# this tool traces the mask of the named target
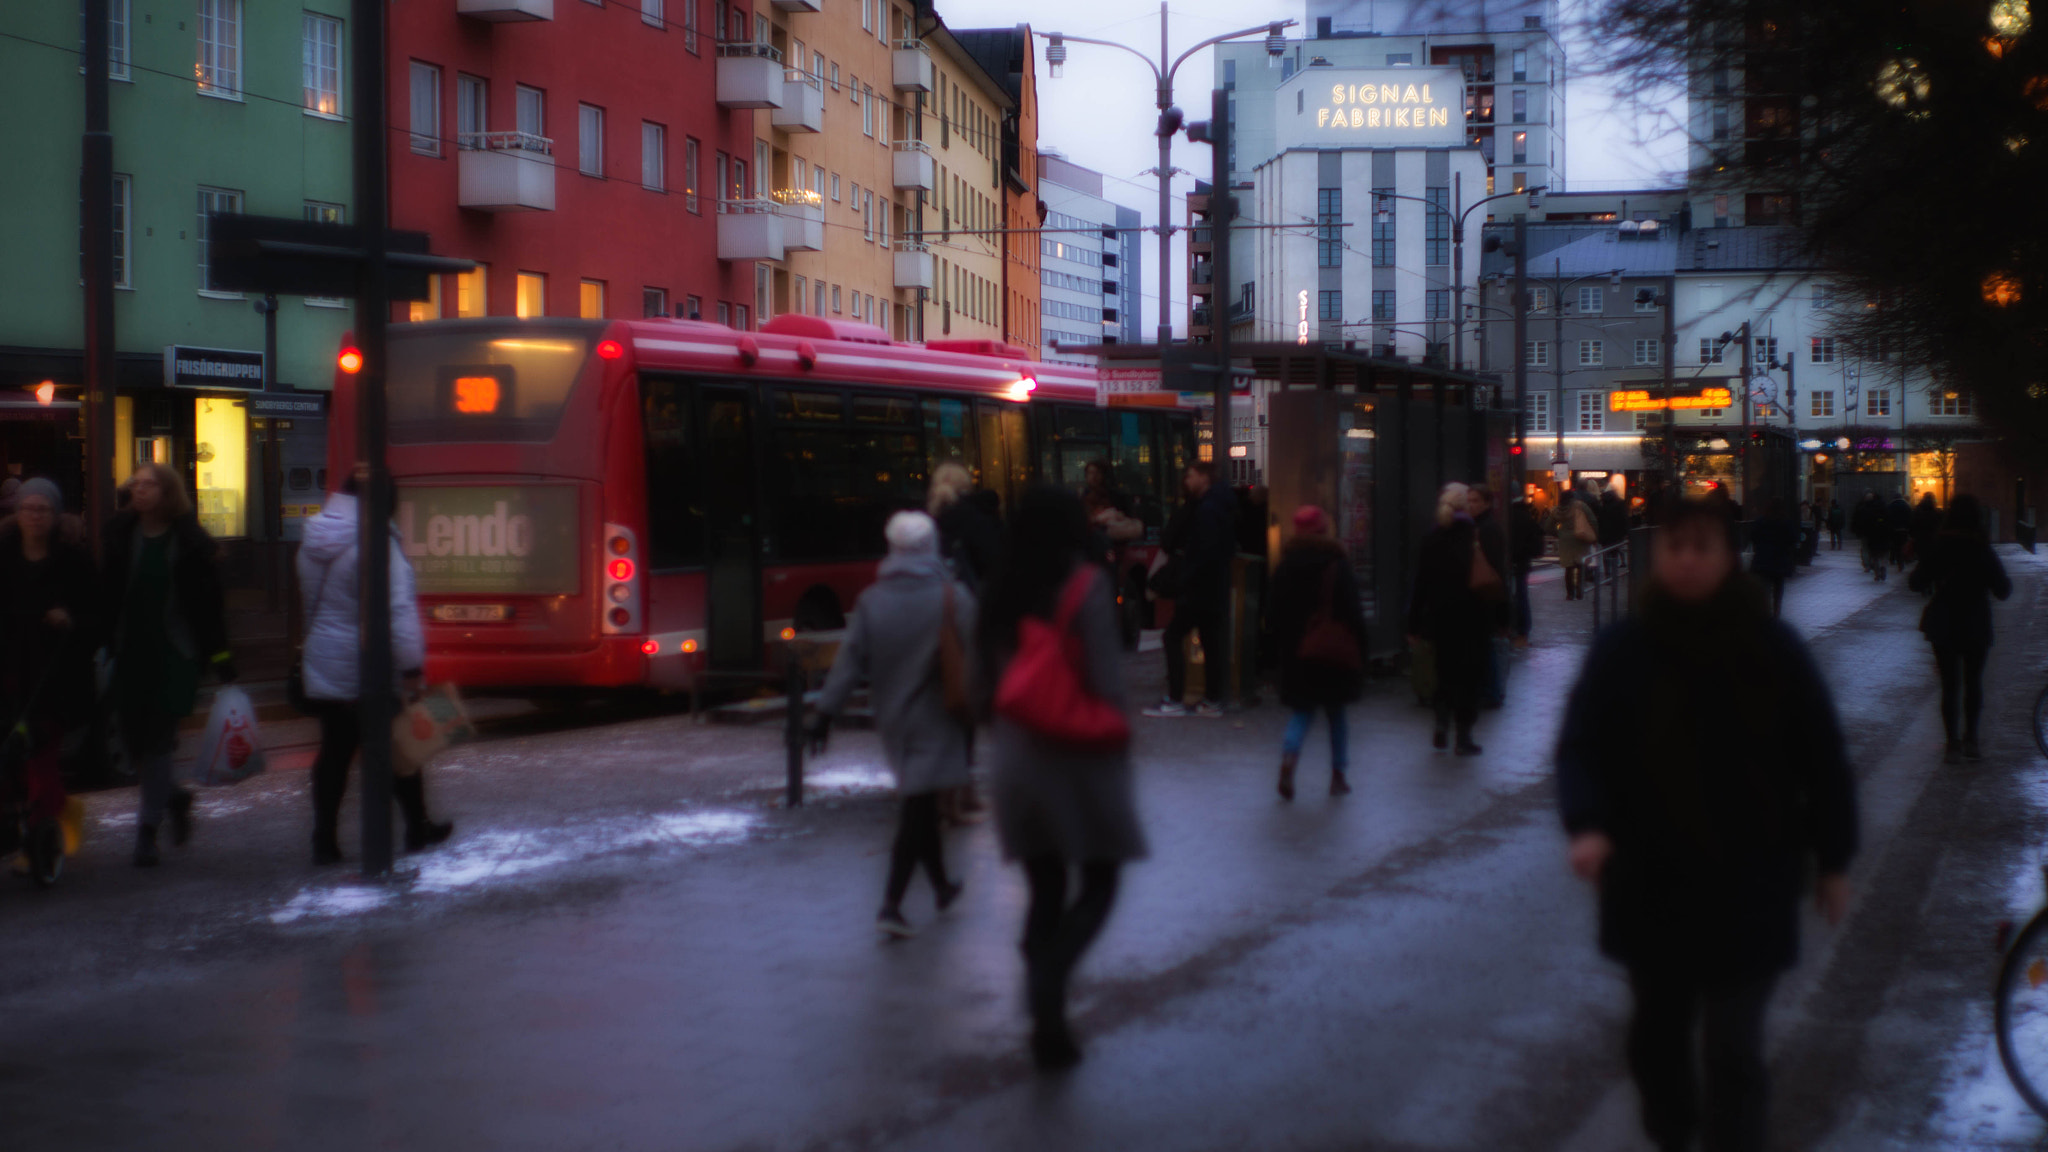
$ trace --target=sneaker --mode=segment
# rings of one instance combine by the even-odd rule
[[[898,939],[907,939],[916,936],[916,930],[907,920],[899,910],[885,909],[878,914],[876,923],[878,930],[886,936]]]
[[[1157,705],[1144,709],[1142,714],[1147,717],[1164,718],[1174,718],[1183,717],[1189,714],[1189,709],[1181,702],[1170,700],[1163,700]]]
[[[1217,702],[1204,700],[1192,708],[1187,710],[1187,714],[1200,718],[1221,718],[1225,713],[1224,708]]]

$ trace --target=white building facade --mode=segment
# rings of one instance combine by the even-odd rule
[[[1052,151],[1040,151],[1040,198],[1046,211],[1041,238],[1041,305],[1045,360],[1093,364],[1096,358],[1092,345],[1143,341],[1140,311],[1142,239],[1138,212],[1105,198],[1102,174],[1072,163]]]

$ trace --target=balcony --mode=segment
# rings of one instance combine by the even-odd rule
[[[785,69],[782,91],[784,103],[771,111],[771,125],[776,129],[787,132],[817,133],[822,131],[824,96],[822,84],[810,78],[799,68]]]
[[[822,11],[822,0],[771,0],[773,7],[778,11],[795,14],[804,13],[818,13]]]
[[[553,0],[457,0],[457,14],[488,22],[515,22],[549,20],[553,19]]]
[[[930,92],[934,90],[934,66],[931,56],[921,40],[900,40],[892,53],[893,81],[896,91]]]
[[[783,218],[776,203],[769,199],[721,201],[717,220],[718,259],[725,261],[782,260],[785,254]]]
[[[1191,308],[1191,327],[1206,329],[1211,326],[1212,315],[1211,308],[1206,305],[1199,305]]]
[[[1214,266],[1212,261],[1202,260],[1194,262],[1192,272],[1192,282],[1196,285],[1210,285],[1213,281]]]
[[[824,247],[824,210],[822,198],[815,191],[808,189],[778,189],[771,194],[781,221],[783,247],[790,251],[822,251]]]
[[[459,137],[459,207],[497,212],[555,209],[554,168],[551,139],[518,132],[465,133]]]
[[[785,99],[784,74],[779,51],[770,45],[751,42],[719,45],[716,80],[716,100],[720,107],[732,109],[782,108]]]
[[[894,286],[899,289],[918,289],[931,290],[935,287],[934,258],[924,243],[909,241],[898,241],[894,255]]]
[[[933,191],[936,187],[934,158],[927,145],[921,140],[905,140],[897,142],[893,159],[894,171],[893,187],[897,190],[918,190]]]

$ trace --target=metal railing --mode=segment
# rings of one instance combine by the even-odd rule
[[[1622,589],[1624,575],[1633,583],[1633,568],[1629,562],[1629,541],[1624,540],[1590,550],[1581,561],[1581,592],[1589,592],[1593,605],[1593,621],[1596,632],[1602,625],[1602,597],[1604,592],[1609,601],[1608,616],[1614,620],[1620,620],[1622,613],[1623,596]]]
[[[781,51],[770,44],[754,41],[725,42],[718,46],[717,55],[721,58],[764,58],[780,64],[783,58]]]
[[[552,139],[534,134],[515,131],[490,131],[486,132],[466,132],[458,134],[458,148],[463,151],[525,151],[547,156],[552,156]]]

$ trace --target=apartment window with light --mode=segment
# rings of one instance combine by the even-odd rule
[[[1582,432],[1597,432],[1605,430],[1604,422],[1606,403],[1606,392],[1579,392],[1578,397],[1578,414],[1577,429]]]
[[[1391,267],[1395,259],[1395,216],[1397,209],[1392,188],[1373,189],[1372,263],[1377,267]]]
[[[1950,417],[1970,417],[1973,413],[1971,397],[1959,392],[1935,392],[1930,396],[1932,415]]]
[[[642,126],[642,187],[652,191],[665,191],[666,148],[665,141],[665,126],[643,121]]]
[[[1604,346],[1602,340],[1581,340],[1578,344],[1578,365],[1583,366],[1601,366],[1604,362]]]
[[[1516,171],[1511,175],[1512,191],[1517,194],[1525,193],[1528,189],[1526,172]]]
[[[655,287],[643,287],[643,317],[648,318],[666,317],[668,313],[666,289]]]
[[[197,58],[195,73],[198,89],[203,94],[234,100],[241,100],[242,42],[242,0],[197,0]]]
[[[580,103],[578,121],[579,170],[582,174],[601,178],[604,174],[604,134],[605,112],[604,108]]]
[[[1534,340],[1525,342],[1524,357],[1526,365],[1530,367],[1548,367],[1550,363],[1550,345],[1548,341]]]
[[[1583,315],[1598,315],[1604,313],[1604,303],[1605,293],[1603,289],[1597,286],[1583,286],[1578,289],[1577,302],[1578,312]]]
[[[1656,365],[1661,363],[1661,354],[1660,341],[1656,339],[1637,339],[1633,341],[1632,365]]]
[[[1814,417],[1831,417],[1835,415],[1835,393],[1831,390],[1822,390],[1809,392],[1810,404],[1810,415]]]
[[[436,66],[415,61],[410,64],[410,149],[417,153],[438,156],[440,152],[439,122],[440,108],[440,69]]]
[[[605,307],[606,291],[604,281],[586,280],[581,281],[579,285],[579,317],[585,319],[602,319],[605,315]]]
[[[1887,417],[1891,415],[1891,394],[1889,389],[1872,389],[1867,392],[1865,414],[1874,417]]]
[[[1546,311],[1550,308],[1550,289],[1545,286],[1538,286],[1529,290],[1529,313],[1538,313]]]
[[[488,265],[480,262],[469,272],[457,274],[456,313],[457,318],[472,318],[485,316],[487,312],[487,283]]]
[[[695,138],[685,137],[682,179],[686,210],[699,213],[698,187],[699,175],[700,144]]]
[[[1831,363],[1836,361],[1836,342],[1834,337],[1812,337],[1810,343],[1810,363]]]
[[[442,277],[438,275],[429,275],[427,279],[428,295],[427,300],[414,300],[408,302],[408,320],[412,322],[422,322],[442,318]]]
[[[306,12],[303,16],[302,57],[304,111],[323,117],[341,118],[342,56],[342,20]]]
[[[545,276],[539,273],[519,272],[516,278],[515,315],[521,319],[541,317],[545,315]]]
[[[1532,392],[1525,395],[1526,430],[1530,432],[1552,432],[1550,409],[1550,394],[1542,392]]]
[[[209,239],[210,217],[217,214],[240,214],[243,210],[243,195],[242,191],[203,187],[198,189],[198,227],[196,233],[198,252],[199,289],[203,295],[240,298],[242,294],[238,292],[215,292],[208,287]]]
[[[1528,132],[1524,130],[1514,132],[1512,139],[1512,163],[1522,164],[1527,162]]]

